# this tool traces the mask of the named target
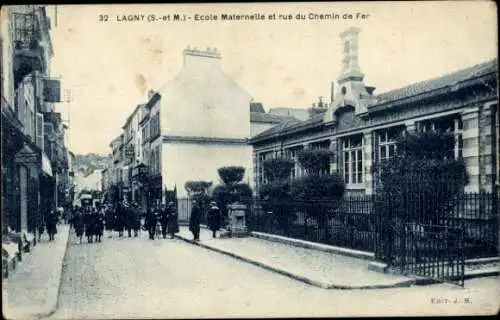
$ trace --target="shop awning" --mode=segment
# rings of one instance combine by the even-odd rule
[[[52,177],[52,170],[50,161],[46,154],[43,152],[42,151],[41,163],[42,171],[49,176]]]

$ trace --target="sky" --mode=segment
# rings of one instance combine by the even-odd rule
[[[361,28],[359,39],[359,63],[367,85],[376,87],[376,94],[465,68],[497,57],[497,21],[494,1],[451,1],[385,2],[207,4],[175,5],[164,4],[132,5],[66,5],[48,6],[54,52],[50,70],[51,76],[60,77],[63,92],[71,89],[71,103],[59,103],[56,107],[65,119],[70,119],[69,148],[76,154],[94,153],[108,154],[110,141],[120,134],[125,120],[138,104],[145,103],[148,90],[159,89],[182,69],[182,51],[188,46],[201,48],[216,47],[222,55],[221,65],[225,73],[251,94],[255,101],[262,102],[266,111],[273,107],[308,108],[322,96],[329,102],[330,83],[339,77],[341,68],[340,32],[352,26]],[[267,19],[252,21],[221,21],[219,16],[223,14],[264,14]],[[163,21],[147,22],[147,17],[153,14],[157,17],[176,14],[186,15],[192,19],[184,21]],[[339,15],[340,19],[315,20],[307,18],[310,13]],[[144,21],[121,21],[123,15],[144,15]],[[195,21],[195,14],[218,16],[219,20]],[[292,15],[292,20],[279,19],[280,14],[285,16]],[[365,19],[356,19],[357,13],[364,14]],[[296,19],[297,14],[305,15],[306,19]],[[271,14],[277,15],[275,20],[268,19]]]

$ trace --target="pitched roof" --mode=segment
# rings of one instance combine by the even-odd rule
[[[304,128],[316,125],[323,122],[323,114],[317,114],[304,121],[301,121],[295,118],[289,119],[283,122],[279,125],[277,125],[259,134],[252,138],[252,140],[258,138],[267,136],[271,136],[275,134],[278,134],[284,131],[300,130]]]
[[[419,82],[377,95],[378,100],[374,106],[406,98],[426,92],[457,84],[464,81],[472,79],[492,73],[498,72],[498,61],[495,59],[463,69],[446,75],[428,80]],[[251,140],[268,137],[278,134],[284,131],[288,132],[299,131],[309,127],[318,125],[323,122],[323,114],[317,114],[306,120],[297,122],[288,121],[280,126],[273,127],[255,136]],[[307,113],[307,109],[273,108],[268,112],[284,112],[281,110],[305,110]]]
[[[498,63],[497,58],[483,63],[474,65],[474,66],[456,71],[442,76],[408,85],[400,88],[376,95],[376,102],[377,104],[390,102],[434,90],[453,85],[463,81],[496,72],[498,68]]]
[[[269,111],[270,114],[273,114],[283,116],[291,116],[303,121],[307,120],[309,117],[308,109],[306,108],[294,108],[278,107],[276,108],[271,108]]]
[[[275,124],[281,123],[288,120],[299,120],[295,118],[288,116],[280,116],[272,114],[267,113],[255,112],[251,112],[250,115],[250,122],[259,123],[277,123]]]

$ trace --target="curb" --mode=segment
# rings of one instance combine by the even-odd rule
[[[223,254],[248,263],[252,264],[288,277],[320,288],[327,289],[347,290],[366,289],[380,289],[397,288],[408,287],[419,284],[423,280],[428,280],[426,279],[415,279],[384,285],[349,286],[343,285],[338,285],[331,283],[314,280],[304,276],[298,275],[288,271],[268,265],[264,263],[233,253],[226,251],[198,242],[191,240],[179,235],[175,235],[176,238],[197,246],[216,252]]]
[[[70,238],[71,228],[69,228],[66,239],[65,238],[64,252],[62,255],[61,263],[56,265],[56,278],[55,282],[50,286],[47,294],[48,298],[44,308],[44,311],[36,314],[35,318],[40,319],[48,317],[54,313],[55,313],[58,307],[59,297],[60,290],[62,281],[62,271],[66,258],[66,254],[70,243],[69,238]]]
[[[374,261],[375,257],[374,253],[357,250],[349,249],[307,241],[280,236],[263,233],[253,231],[255,232],[250,232],[250,235],[257,238],[270,241],[277,242],[289,245],[331,253],[337,254],[370,261]]]

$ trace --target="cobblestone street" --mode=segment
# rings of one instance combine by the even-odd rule
[[[448,285],[437,285],[422,287],[374,290],[327,290],[314,287],[217,253],[177,240],[148,240],[144,231],[139,238],[105,238],[102,243],[78,244],[72,233],[63,272],[58,309],[51,319],[114,318],[152,318],[248,317],[387,315],[481,314],[490,314],[498,312],[498,299],[500,291],[497,278],[480,279],[468,281],[465,289]]]

